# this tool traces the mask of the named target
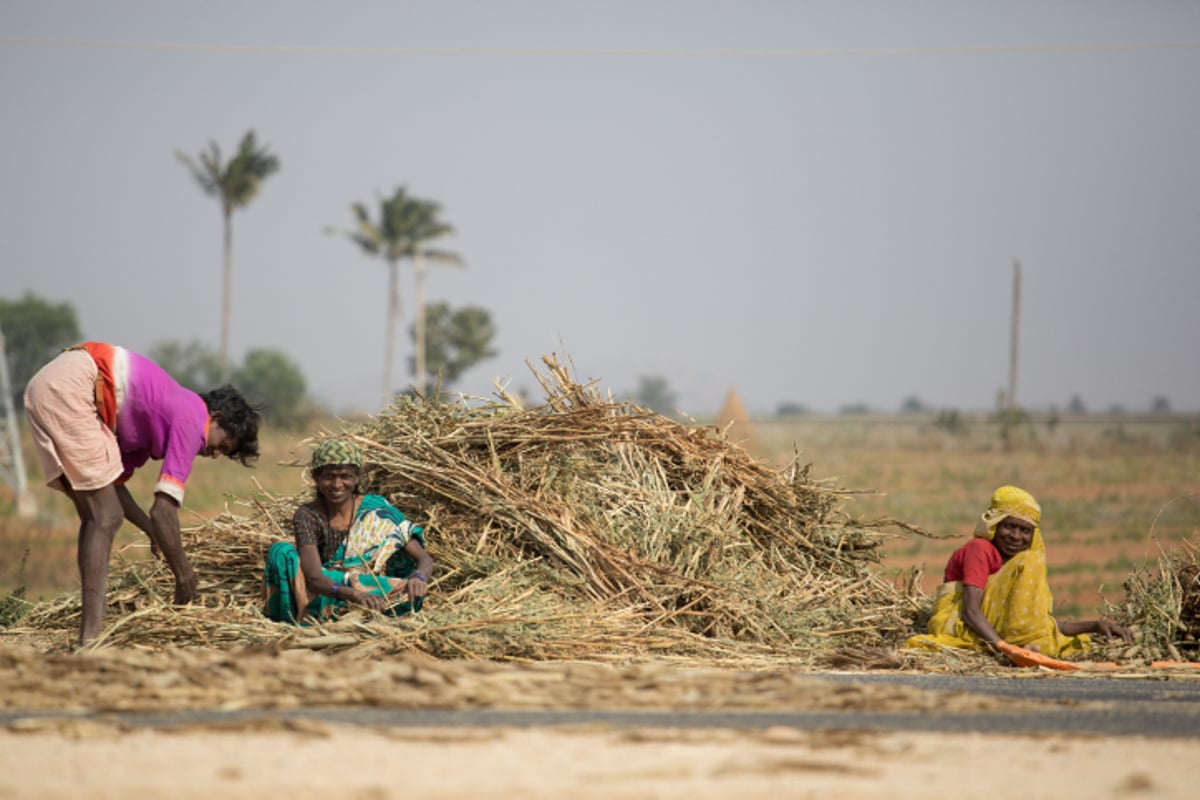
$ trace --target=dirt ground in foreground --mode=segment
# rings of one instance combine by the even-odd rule
[[[303,796],[380,800],[388,798],[569,798],[575,800],[754,798],[920,798],[1014,794],[1026,798],[1193,798],[1200,740],[1053,734],[1023,735],[946,734],[769,728],[762,730],[635,728],[595,725],[542,728],[379,728],[326,723],[307,718],[280,716],[161,729],[127,727],[116,712],[320,708],[535,708],[897,711],[1042,713],[1042,702],[886,685],[831,684],[812,674],[785,668],[745,670],[653,662],[631,664],[442,662],[416,653],[382,659],[357,659],[302,650],[101,649],[73,654],[0,643],[0,706],[10,721],[0,728],[0,800],[157,797],[203,800]]]
[[[1200,742],[1172,739],[800,731],[786,727],[759,731],[585,728],[565,729],[366,729],[305,723],[300,727],[269,731],[125,732],[84,723],[55,730],[0,730],[0,799],[57,800],[157,797],[199,800],[306,796],[377,800],[388,798],[570,798],[577,800],[740,798],[886,798],[890,800],[1011,795],[1027,798],[1195,798],[1194,773]]]
[[[635,665],[443,662],[416,655],[355,662],[304,651],[149,651],[106,649],[72,655],[0,646],[0,704],[11,720],[0,729],[0,800],[157,797],[203,800],[303,796],[380,800],[391,798],[568,798],[572,800],[818,798],[919,798],[1013,794],[1026,798],[1193,798],[1200,740],[1043,735],[944,734],[839,730],[811,731],[779,726],[760,730],[645,728],[586,725],[543,728],[378,728],[326,723],[306,718],[279,716],[163,729],[131,728],[105,712],[216,709],[281,709],[327,705],[399,708],[783,709],[1042,712],[1039,702],[881,685],[828,684],[818,676],[784,669],[748,671],[648,663]]]

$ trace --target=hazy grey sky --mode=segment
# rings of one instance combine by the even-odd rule
[[[1064,406],[1077,393],[1091,409],[1144,409],[1160,394],[1179,410],[1200,408],[1200,2],[702,2],[521,2],[510,0],[405,2],[0,0],[0,295],[14,300],[28,290],[76,306],[85,335],[143,350],[164,339],[219,341],[221,238],[218,202],[200,191],[173,153],[198,153],[215,139],[227,154],[251,127],[283,165],[234,221],[233,356],[255,346],[283,349],[303,368],[314,397],[340,411],[380,407],[386,267],[324,228],[351,223],[349,206],[403,187],[441,203],[467,270],[431,272],[428,300],[487,307],[497,325],[500,356],[471,371],[456,389],[487,396],[498,376],[515,388],[537,388],[525,364],[551,352],[572,357],[580,375],[624,394],[643,376],[664,375],[688,414],[711,415],[733,387],[753,413],[793,401],[821,411],[856,402],[891,411],[912,394],[937,407],[990,409],[1007,381],[1013,260],[1024,264],[1019,399],[1027,407]],[[404,265],[405,332],[412,319],[411,268]],[[396,375],[403,378],[411,345],[398,336]]]

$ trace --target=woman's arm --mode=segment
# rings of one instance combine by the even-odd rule
[[[1134,639],[1132,631],[1109,620],[1100,619],[1057,622],[1060,631],[1065,635],[1092,634],[1098,634],[1110,638],[1120,638],[1127,643],[1132,643]]]
[[[346,584],[339,584],[336,589],[333,581],[324,574],[317,546],[312,544],[303,544],[298,546],[301,569],[310,592],[357,604],[373,610],[382,610],[386,605],[386,601],[383,597],[365,592]]]
[[[967,626],[979,636],[985,644],[994,650],[996,644],[1003,639],[997,632],[982,611],[982,599],[984,592],[982,588],[970,585],[963,585],[963,602],[962,617]]]
[[[417,538],[413,537],[405,544],[405,552],[417,562],[417,569],[408,577],[406,591],[410,598],[415,599],[426,595],[428,586],[433,577],[434,563],[431,557]]]

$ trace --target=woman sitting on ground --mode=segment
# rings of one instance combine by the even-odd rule
[[[1057,622],[1053,615],[1053,600],[1047,579],[1045,549],[1039,526],[1041,507],[1029,493],[1013,485],[998,488],[978,523],[974,538],[950,555],[928,627],[928,634],[910,637],[905,646],[932,649],[951,647],[998,651],[1002,642],[1053,657],[1078,655],[1090,647],[1090,633],[1132,641],[1132,632],[1106,619]]]
[[[299,507],[292,518],[295,543],[278,542],[268,550],[264,580],[265,615],[276,621],[303,622],[310,615],[319,619],[335,616],[348,602],[396,616],[420,609],[435,565],[424,546],[424,532],[380,495],[357,493],[363,462],[362,451],[350,441],[326,440],[315,449],[310,466],[317,493],[312,501]]]

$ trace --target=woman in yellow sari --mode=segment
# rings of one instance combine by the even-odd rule
[[[988,509],[981,516],[973,539],[952,553],[945,570],[943,584],[939,587],[927,634],[910,637],[905,646],[929,649],[948,647],[999,650],[1004,642],[1052,657],[1074,656],[1090,648],[1090,633],[1132,641],[1130,631],[1106,619],[1057,622],[1053,615],[1053,600],[1047,579],[1045,548],[1040,530],[1041,508],[1031,494],[1015,486],[1002,486],[994,492]]]

